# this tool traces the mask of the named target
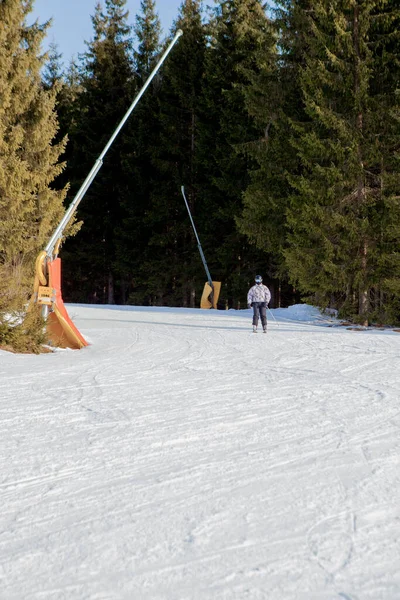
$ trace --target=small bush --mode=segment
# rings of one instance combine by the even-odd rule
[[[0,317],[0,348],[19,353],[31,353],[38,354],[46,351],[44,344],[46,343],[45,326],[44,320],[36,310],[32,310],[22,319],[16,315],[4,317]]]

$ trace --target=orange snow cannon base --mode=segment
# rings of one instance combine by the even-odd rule
[[[88,346],[87,342],[73,323],[69,316],[63,301],[61,291],[61,259],[57,258],[51,261],[47,261],[47,265],[48,281],[42,270],[47,253],[43,252],[38,257],[36,263],[35,289],[33,299],[38,305],[47,306],[49,310],[46,321],[46,329],[49,340],[54,346],[65,348],[78,349]]]

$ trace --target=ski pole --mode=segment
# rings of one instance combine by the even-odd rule
[[[273,319],[277,325],[278,326],[279,326],[277,321],[274,316],[272,312],[269,308],[268,306],[267,308],[268,310]]]

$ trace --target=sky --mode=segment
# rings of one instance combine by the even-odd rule
[[[86,50],[85,42],[91,40],[93,31],[91,19],[97,0],[34,0],[34,7],[29,20],[33,21],[37,18],[41,24],[52,17],[53,23],[49,30],[44,49],[48,48],[48,43],[57,43],[59,52],[63,54],[63,62],[68,64],[71,59]],[[170,28],[177,17],[182,0],[156,0],[156,7],[165,37],[169,32]],[[141,0],[128,0],[126,6],[129,11],[129,23],[134,24],[136,15],[140,13]]]
[[[389,329],[353,329],[305,304],[268,311],[268,334],[252,333],[250,310],[217,311],[175,308],[68,305],[68,312],[90,345],[82,350],[61,350],[37,356],[17,355],[0,350],[0,595],[3,600],[396,600],[400,598],[399,542],[400,538],[400,410],[399,333]]]

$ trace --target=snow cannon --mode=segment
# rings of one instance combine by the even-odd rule
[[[50,343],[57,346],[79,349],[89,345],[73,323],[68,314],[62,299],[61,288],[61,261],[58,257],[58,251],[63,238],[65,230],[72,219],[77,208],[101,167],[106,154],[147,88],[158,71],[171,50],[183,32],[179,29],[158,62],[132,103],[93,166],[52,236],[44,251],[40,253],[36,260],[35,271],[34,291],[31,299],[30,310],[34,304],[40,306],[46,322],[46,331]]]

